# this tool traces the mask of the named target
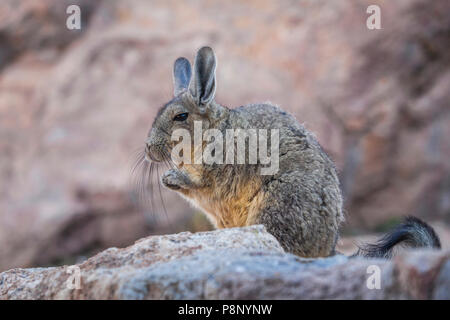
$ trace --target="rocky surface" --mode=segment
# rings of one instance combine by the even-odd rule
[[[386,221],[406,214],[417,215],[430,222],[441,220],[449,224],[450,215],[449,108],[449,1],[406,0],[390,1],[296,1],[188,1],[178,2],[135,0],[127,1],[5,0],[0,6],[0,271],[10,268],[51,265],[114,246],[126,246],[144,235],[199,228],[186,225],[184,220],[192,211],[174,194],[164,194],[168,218],[154,219],[155,211],[138,205],[130,182],[131,157],[135,148],[141,147],[156,111],[172,94],[171,70],[173,61],[182,54],[192,60],[195,50],[204,45],[214,46],[219,60],[217,100],[231,107],[253,102],[270,100],[291,112],[312,131],[337,162],[345,195],[348,229],[365,231]],[[82,12],[82,31],[65,29],[66,8],[68,3],[80,5]],[[382,12],[382,30],[367,30],[365,23],[368,4],[380,4]]]
[[[47,268],[15,269],[0,273],[0,298],[5,299],[450,299],[450,251],[410,251],[396,257],[393,261],[353,259],[340,255],[321,259],[303,259],[284,253],[278,242],[261,225],[252,227],[228,229],[192,234],[188,232],[163,236],[153,236],[139,240],[133,245],[123,249],[111,248],[77,265],[81,279],[79,289],[67,287],[68,283],[75,284],[70,277],[73,273],[68,272],[73,266]],[[368,266],[376,266],[380,271],[380,289],[368,289],[367,282],[373,271],[368,272]]]

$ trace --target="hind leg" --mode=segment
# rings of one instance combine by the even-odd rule
[[[296,178],[291,175],[287,177],[278,179],[267,187],[265,203],[256,219],[255,223],[263,224],[270,233],[275,236],[286,251],[304,257],[320,257],[333,255],[338,236],[338,229],[342,214],[339,200],[335,201],[335,190],[325,187],[318,187],[314,181],[305,177]]]

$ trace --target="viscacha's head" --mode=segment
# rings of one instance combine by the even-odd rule
[[[215,75],[216,67],[216,58],[213,50],[209,47],[202,47],[197,53],[192,74],[190,62],[185,57],[180,57],[175,61],[173,71],[174,97],[161,108],[157,114],[148,135],[146,142],[146,157],[147,161],[161,162],[169,158],[172,147],[179,141],[171,141],[172,133],[178,129],[185,129],[189,131],[193,140],[194,134],[194,121],[201,121],[203,130],[213,127],[226,109],[226,108],[216,104],[214,100],[216,85],[216,79]]]

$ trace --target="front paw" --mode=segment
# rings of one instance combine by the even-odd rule
[[[172,169],[164,173],[161,179],[162,184],[166,187],[173,190],[178,190],[182,188],[182,184],[184,183],[180,172],[176,170]]]

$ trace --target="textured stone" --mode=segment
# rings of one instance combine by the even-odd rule
[[[439,276],[435,279],[436,283],[434,292],[433,297],[434,299],[445,300],[450,300],[450,261],[447,260],[443,266],[442,267]]]
[[[277,241],[261,226],[241,228],[225,229],[209,232],[192,234],[187,232],[173,235],[148,237],[137,242],[132,246],[123,249],[111,248],[78,265],[81,277],[81,289],[71,289],[66,286],[69,276],[67,266],[49,268],[13,269],[0,274],[0,298],[5,299],[379,299],[448,298],[448,267],[450,252],[417,251],[404,253],[393,261],[356,258],[350,259],[342,255],[317,259],[304,259],[283,252]],[[367,267],[376,265],[380,271],[380,289],[369,289],[367,285],[369,275]]]
[[[433,289],[438,284],[448,285],[448,281],[441,276],[441,280],[437,280],[440,270],[445,276],[445,268],[443,265],[449,261],[450,255],[437,251],[430,251],[425,254],[421,252],[410,252],[407,254],[402,254],[395,258],[398,277],[401,286],[413,299],[428,299],[432,297]],[[438,294],[443,296],[443,292]]]

